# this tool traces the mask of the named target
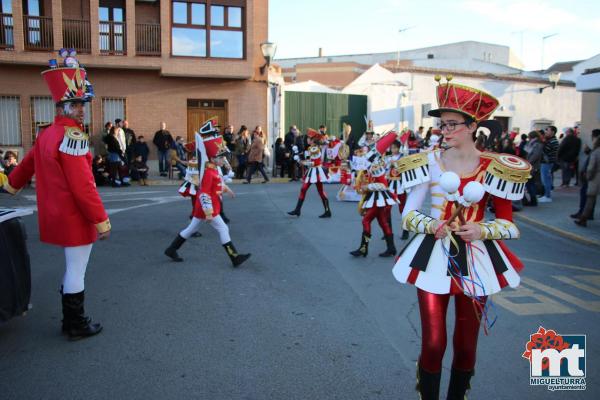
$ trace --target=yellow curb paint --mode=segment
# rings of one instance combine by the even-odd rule
[[[514,213],[513,216],[518,219],[520,219],[531,224],[554,232],[562,236],[579,242],[585,244],[594,245],[600,247],[600,241],[592,240],[565,230],[540,222],[532,218],[518,213]]]

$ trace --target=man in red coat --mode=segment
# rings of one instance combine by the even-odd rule
[[[202,220],[210,224],[219,234],[220,240],[234,267],[238,266],[249,258],[251,254],[239,254],[231,240],[228,227],[221,216],[221,196],[224,190],[234,193],[224,184],[218,170],[225,162],[225,155],[227,151],[222,138],[218,131],[216,118],[212,118],[203,124],[196,136],[196,156],[198,163],[200,185],[193,211],[193,217],[188,227],[181,231],[165,251],[165,255],[178,262],[184,261],[177,252],[184,242],[197,231]]]
[[[99,333],[103,327],[98,323],[93,323],[84,313],[84,278],[93,242],[109,238],[111,226],[95,185],[91,167],[92,159],[89,149],[89,138],[83,129],[84,103],[93,99],[93,91],[84,68],[80,67],[73,56],[65,58],[65,66],[52,68],[42,73],[56,104],[56,117],[52,124],[41,129],[33,147],[20,164],[10,175],[3,188],[14,195],[36,175],[36,187],[40,241],[63,247],[66,260],[66,269],[62,284],[62,307],[63,313],[62,330],[72,339],[85,338]]]

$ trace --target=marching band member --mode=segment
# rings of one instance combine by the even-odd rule
[[[355,149],[353,157],[342,164],[341,181],[342,185],[336,196],[338,201],[346,201],[359,202],[363,196],[356,192],[356,180],[361,171],[365,171],[369,168],[369,163],[366,156],[368,149],[365,147]],[[349,152],[349,147],[345,146],[340,151],[344,149],[345,152]]]
[[[397,196],[398,200],[398,207],[401,216],[406,199],[406,194],[402,185],[401,176],[398,166],[398,162],[402,156],[400,150],[402,145],[400,141],[394,141],[391,146],[391,155],[386,157],[386,161],[387,179],[389,190]],[[405,240],[408,239],[408,231],[403,228],[401,240]],[[391,227],[392,225],[391,212],[390,208],[389,223]]]
[[[97,190],[91,168],[92,157],[89,151],[89,137],[83,127],[85,104],[93,99],[94,93],[85,70],[75,58],[74,51],[60,50],[59,55],[64,58],[64,66],[58,67],[56,60],[51,60],[51,68],[41,73],[56,105],[56,115],[53,123],[41,129],[33,147],[20,164],[13,170],[4,186],[5,191],[14,194],[36,176],[36,188],[40,241],[64,248],[66,267],[61,289],[63,318],[62,331],[72,340],[84,338],[98,334],[103,329],[100,323],[94,323],[84,313],[84,279],[93,243],[97,240],[107,239],[110,235],[111,225]]]
[[[288,212],[289,215],[294,215],[299,217],[301,214],[301,210],[308,188],[314,183],[322,200],[325,211],[319,218],[330,218],[332,214],[330,208],[328,199],[323,187],[323,183],[327,181],[328,177],[322,166],[322,153],[320,147],[322,142],[326,139],[321,133],[309,128],[307,133],[308,149],[306,152],[308,159],[302,162],[308,169],[305,175],[304,180],[297,203],[296,208],[292,211]]]
[[[480,90],[450,83],[452,76],[447,76],[448,82],[437,87],[438,109],[429,111],[430,115],[441,119],[441,128],[448,149],[420,153],[400,159],[403,185],[406,189],[411,188],[403,213],[403,226],[416,234],[402,252],[393,269],[393,273],[398,282],[414,284],[417,288],[422,330],[421,353],[418,362],[417,387],[422,399],[438,399],[443,356],[446,348],[446,313],[450,298],[454,296],[456,320],[453,339],[454,352],[447,399],[463,399],[474,372],[478,333],[482,319],[486,330],[489,324],[488,296],[498,292],[505,286],[518,287],[520,279],[518,273],[524,266],[510,251],[501,240],[519,238],[519,231],[513,222],[511,200],[520,199],[531,168],[527,162],[514,156],[479,152],[475,147],[474,135],[478,128],[497,108],[498,102],[494,97]],[[495,210],[495,220],[484,221],[486,201],[491,197]],[[429,216],[420,210],[428,192],[431,196],[432,208]]]
[[[220,215],[221,201],[220,196],[224,190],[228,190],[233,197],[233,192],[228,189],[224,189],[222,178],[217,169],[224,164],[224,157],[227,152],[222,137],[216,129],[217,122],[215,117],[205,123],[196,135],[197,156],[199,171],[199,180],[200,184],[193,212],[193,217],[188,227],[181,231],[165,251],[165,255],[178,262],[184,261],[176,251],[197,231],[202,220],[208,222],[219,234],[221,243],[225,249],[234,267],[238,266],[249,258],[251,254],[239,254],[231,240],[228,228]]]
[[[341,140],[334,135],[332,135],[328,143],[326,151],[327,159],[327,163],[326,167],[328,172],[328,183],[339,183],[341,179],[342,158],[340,154],[342,147],[346,146]]]
[[[363,217],[362,222],[363,230],[361,238],[361,243],[358,249],[350,252],[353,256],[357,257],[361,256],[366,257],[368,253],[369,242],[371,237],[371,222],[376,218],[383,231],[387,246],[386,251],[378,255],[381,257],[390,257],[396,255],[396,249],[394,244],[392,228],[389,223],[389,218],[391,210],[391,206],[397,204],[396,195],[389,191],[386,175],[385,162],[383,158],[391,143],[395,141],[397,136],[395,132],[390,132],[379,139],[375,144],[373,149],[367,155],[367,159],[371,163],[367,171],[363,171],[357,179],[357,191],[364,194],[359,206],[359,211]]]

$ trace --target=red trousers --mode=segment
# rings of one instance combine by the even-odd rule
[[[300,200],[304,200],[306,195],[306,193],[311,184],[311,183],[304,182],[301,188],[301,189],[299,197]],[[324,190],[322,181],[315,183],[319,194],[322,199],[327,199],[327,196]]]
[[[376,218],[385,235],[392,235],[392,230],[389,222],[391,213],[391,207],[392,206],[388,205],[383,207],[374,207],[367,209],[363,216],[362,223],[364,232],[371,234],[371,222]]]
[[[419,362],[420,366],[428,372],[435,373],[440,372],[442,368],[442,361],[446,348],[447,337],[446,328],[446,316],[450,294],[435,294],[417,289],[422,329],[422,347]],[[455,302],[455,313],[456,319],[453,340],[453,347],[454,353],[452,367],[462,371],[471,371],[475,367],[477,342],[480,323],[480,317],[475,310],[472,299],[463,294],[453,295]],[[485,297],[480,300],[485,303]]]

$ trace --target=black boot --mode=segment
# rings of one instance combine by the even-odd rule
[[[356,257],[360,257],[361,256],[366,257],[368,254],[368,244],[371,236],[368,232],[363,232],[362,234],[360,247],[356,250],[350,252],[350,254]]]
[[[181,262],[184,260],[178,255],[177,251],[182,245],[186,240],[182,236],[178,234],[177,236],[170,245],[164,252],[164,254],[171,258],[173,260],[177,262]]]
[[[97,323],[92,323],[91,318],[85,316],[84,305],[84,291],[72,294],[62,294],[62,302],[63,318],[62,331],[67,334],[70,340],[77,340],[95,335],[101,332],[103,328],[101,324]]]
[[[396,255],[396,249],[394,243],[394,238],[393,234],[389,234],[391,235],[386,235],[385,237],[387,248],[385,252],[379,254],[380,257],[392,257]]]
[[[462,371],[452,368],[448,391],[447,400],[465,400],[466,391],[470,388],[470,378],[474,375],[474,371]]]
[[[329,201],[327,198],[323,198],[322,200],[325,211],[322,215],[319,216],[319,218],[330,218],[332,214],[329,206]]]
[[[299,217],[301,215],[301,211],[302,205],[304,201],[303,199],[298,199],[298,201],[296,207],[293,211],[288,212],[288,214],[293,216],[294,215]]]
[[[238,266],[248,259],[251,255],[252,254],[238,254],[232,242],[231,241],[223,245],[228,255],[229,256],[234,267]]]
[[[403,229],[402,232],[401,240],[407,240],[409,237],[409,232],[407,230]]]
[[[441,372],[435,373],[431,373],[424,370],[419,365],[417,372],[417,381],[416,390],[419,392],[421,400],[439,400],[439,390],[440,384]]]

